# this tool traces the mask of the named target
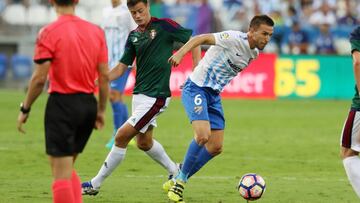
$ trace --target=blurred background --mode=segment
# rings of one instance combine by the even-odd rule
[[[150,0],[152,16],[161,18],[165,17],[173,19],[185,27],[193,29],[195,34],[233,30],[247,31],[250,19],[257,14],[269,14],[276,23],[273,38],[264,51],[266,53],[276,54],[276,58],[271,68],[275,70],[267,78],[275,78],[272,84],[274,97],[301,96],[295,86],[291,92],[291,85],[285,74],[291,74],[295,81],[301,86],[308,80],[312,81],[305,89],[311,88],[316,82],[311,75],[316,71],[319,82],[319,91],[323,88],[322,75],[335,78],[341,83],[349,83],[343,88],[353,85],[351,60],[350,55],[350,46],[348,42],[349,33],[360,21],[360,1],[356,0]],[[47,0],[0,0],[0,88],[24,88],[32,72],[33,65],[32,61],[33,51],[36,36],[40,28],[56,19],[56,15]],[[101,24],[104,8],[110,6],[111,0],[80,0],[75,14],[96,24]],[[347,93],[340,91],[339,95],[331,95],[325,98],[347,98],[352,96],[352,89]],[[318,93],[306,94],[306,97],[319,97]],[[303,69],[309,77],[299,74]],[[268,97],[268,95],[259,95],[259,97]],[[330,89],[335,90],[332,85]],[[333,70],[331,74],[327,72]]]

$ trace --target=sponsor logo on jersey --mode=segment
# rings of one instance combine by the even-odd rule
[[[231,59],[227,59],[227,61],[229,65],[232,69],[233,71],[237,72],[241,72],[242,70],[242,68],[234,64],[229,60]]]
[[[156,37],[157,33],[155,29],[151,29],[153,30],[150,30],[150,38],[153,39]]]
[[[203,111],[203,107],[201,106],[195,106],[194,108],[194,112],[198,114],[199,114]]]
[[[220,39],[228,39],[229,38],[229,34],[225,32],[226,33],[221,33],[220,35]]]
[[[138,40],[137,36],[136,38],[135,36],[132,41],[134,43],[136,43]]]

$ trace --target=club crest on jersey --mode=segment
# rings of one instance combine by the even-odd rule
[[[150,30],[150,38],[153,39],[156,37],[157,33],[155,29],[151,29],[153,30]]]
[[[194,112],[198,114],[201,114],[202,110],[203,112],[203,107],[201,106],[195,106],[194,108]]]
[[[220,36],[221,39],[228,39],[229,38],[229,34],[225,32],[223,33],[221,33]]]

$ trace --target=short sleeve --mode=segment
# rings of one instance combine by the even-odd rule
[[[172,39],[177,42],[186,43],[190,38],[192,34],[192,30],[191,29],[187,29],[183,27],[174,21],[166,18],[167,19],[163,19],[163,21],[162,25],[163,29],[169,32]]]
[[[54,46],[50,36],[46,30],[47,29],[41,29],[37,37],[35,47],[34,56],[33,60],[36,61],[47,59],[51,59],[50,60],[54,57]]]
[[[100,44],[101,42],[98,59],[98,63],[108,63],[108,52],[107,45],[105,39],[105,35],[103,30],[101,30],[101,36],[100,40],[101,40]]]
[[[133,62],[135,58],[135,48],[132,43],[131,40],[131,33],[130,33],[126,42],[125,47],[124,53],[121,59],[120,58],[120,62],[129,66],[132,65]]]
[[[350,36],[351,52],[352,54],[355,51],[360,51],[360,26],[356,28],[351,32]]]
[[[235,39],[238,37],[237,36],[236,32],[232,31],[224,31],[222,32],[214,33],[215,41],[215,45],[225,48],[227,48],[232,46],[239,40]]]

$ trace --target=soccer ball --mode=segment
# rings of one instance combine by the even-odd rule
[[[253,174],[246,174],[241,178],[237,188],[240,194],[243,198],[247,200],[252,201],[259,199],[265,191],[266,186],[264,180],[260,175],[252,173]]]

